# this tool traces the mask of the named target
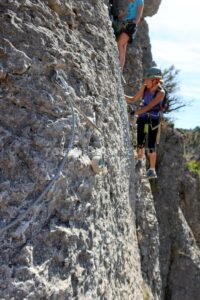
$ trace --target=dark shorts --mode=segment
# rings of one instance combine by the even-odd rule
[[[135,23],[127,23],[126,25],[122,26],[121,31],[120,29],[119,36],[122,33],[126,33],[129,37],[129,43],[132,43],[132,41],[134,38],[136,33],[137,27]]]
[[[151,151],[155,151],[156,145],[156,140],[158,131],[159,119],[143,118],[138,118],[137,123],[137,146],[138,148],[142,148],[146,146]]]
[[[134,38],[136,34],[137,29],[137,25],[131,21],[130,22],[126,22],[122,23],[118,21],[114,20],[116,21],[113,21],[113,26],[114,32],[117,38],[121,35],[119,34],[126,33],[129,37],[129,41],[127,42],[131,43]]]

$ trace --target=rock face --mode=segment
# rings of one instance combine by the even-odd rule
[[[158,162],[159,166],[159,177],[157,183],[153,188],[153,192],[157,217],[159,225],[160,241],[160,269],[162,281],[162,299],[170,299],[177,300],[181,299],[186,300],[199,298],[200,289],[199,285],[200,271],[200,252],[194,236],[192,230],[194,231],[194,224],[190,227],[189,215],[182,207],[183,186],[188,192],[195,194],[195,190],[185,175],[184,169],[183,148],[183,136],[172,128],[166,128],[163,133],[160,147],[159,148],[159,158]],[[190,190],[186,188],[190,183]],[[192,211],[192,204],[189,210]],[[198,223],[195,225],[197,230]],[[197,195],[193,201],[196,201]],[[185,180],[187,180],[187,186]]]
[[[200,246],[200,225],[199,221],[200,217],[200,197],[199,199],[200,191],[199,165],[200,159],[200,128],[197,127],[193,130],[181,130],[184,135],[184,156],[186,160],[185,165],[186,163],[184,174],[182,181],[182,189],[180,195],[180,202],[181,208],[188,223],[194,235],[197,242],[198,246]],[[195,168],[191,169],[187,167],[189,162],[195,162],[196,170]]]
[[[134,196],[129,194],[130,186],[129,182],[132,161],[129,142],[127,114],[120,80],[117,50],[108,13],[108,7],[100,1],[59,1],[55,0],[43,1],[9,1],[3,0],[0,5],[1,15],[1,91],[1,156],[0,167],[1,171],[0,226],[0,299],[143,299],[143,286],[133,210],[134,204]],[[92,168],[92,161],[97,163],[95,173]]]
[[[180,205],[186,219],[193,233],[197,243],[200,248],[200,225],[199,221],[200,217],[200,183],[199,176],[190,172],[188,170],[184,172],[184,177],[182,183],[182,189],[180,195]]]
[[[161,0],[145,0],[144,15],[145,16],[152,16],[157,13],[160,5],[161,4]]]
[[[151,186],[144,175],[145,170],[136,173],[136,221],[138,240],[140,250],[143,279],[153,294],[153,299],[172,300],[180,300],[199,299],[200,258],[199,241],[199,178],[184,170],[185,162],[183,155],[183,135],[168,126],[162,128],[161,142],[158,151],[158,162],[157,166],[158,178],[156,181],[151,181]]]
[[[165,129],[159,151],[159,178],[157,184],[150,184],[144,176],[134,170],[134,159],[130,142],[128,118],[120,75],[117,49],[108,12],[108,1],[50,0],[12,0],[2,0],[0,4],[1,17],[0,38],[0,112],[1,148],[0,171],[0,299],[57,300],[75,299],[186,300],[197,300],[200,293],[199,288],[200,268],[199,249],[196,243],[198,229],[191,221],[191,215],[182,203],[188,203],[183,179],[183,145],[181,136],[170,129]],[[124,87],[125,92],[134,92],[142,80],[143,69],[153,64],[147,24],[143,19],[139,27],[136,40],[128,49],[125,75],[127,80],[138,80],[133,85]],[[158,10],[160,1],[145,0],[145,15],[151,15]],[[124,1],[117,1],[116,4],[123,5]]]

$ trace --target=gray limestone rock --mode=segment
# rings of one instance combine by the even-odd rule
[[[143,299],[143,284],[135,225],[135,220],[129,193],[129,180],[131,157],[126,106],[121,85],[116,45],[108,13],[108,7],[100,1],[52,1],[1,1],[1,45],[0,52],[1,60],[0,73],[1,95],[0,99],[1,115],[0,198],[0,274],[0,299],[123,299]],[[97,153],[101,156],[104,168],[98,175],[93,171],[91,163],[93,158]]]
[[[125,76],[128,82],[134,80],[133,86],[122,87],[117,48],[108,11],[109,1],[42,0],[2,0],[0,4],[1,33],[0,54],[0,148],[0,299],[48,299],[52,300],[85,299],[176,300],[197,300],[199,293],[199,260],[197,212],[195,222],[191,221],[192,210],[199,209],[196,201],[191,212],[185,209],[189,202],[189,197],[183,186],[187,185],[183,180],[182,137],[170,129],[164,131],[159,151],[157,183],[150,185],[141,173],[135,173],[133,150],[131,146],[127,110],[123,93],[134,93],[142,81],[144,69],[153,64],[147,24],[144,19],[139,25],[137,37],[128,49]],[[145,1],[145,17],[157,12],[160,1]],[[100,162],[98,173],[91,166],[97,156]],[[198,185],[190,176],[187,184],[198,191]]]
[[[153,188],[153,193],[155,201],[156,214],[158,219],[160,238],[160,269],[162,281],[162,299],[167,299],[180,300],[178,299],[189,300],[198,299],[200,291],[199,287],[200,265],[200,252],[194,235],[190,227],[189,215],[183,210],[181,204],[182,198],[183,184],[185,180],[183,150],[183,136],[171,127],[163,128],[163,130],[160,147],[159,146],[158,173],[158,178],[157,183]],[[195,191],[191,189],[192,194]],[[189,222],[187,223],[185,216]]]

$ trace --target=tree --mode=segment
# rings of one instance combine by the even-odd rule
[[[178,95],[176,93],[179,89],[179,84],[177,80],[177,75],[178,75],[180,71],[176,69],[174,65],[173,65],[168,68],[164,68],[163,73],[164,87],[166,91],[166,95],[168,106],[166,113],[169,113],[173,111],[177,111],[186,106],[187,105],[182,98]]]

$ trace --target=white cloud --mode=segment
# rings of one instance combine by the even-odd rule
[[[181,86],[181,90],[180,94],[184,96],[185,98],[192,99],[197,99],[199,102],[199,103],[197,103],[200,109],[200,101],[199,99],[200,91],[200,87],[187,86],[183,86],[182,88]]]
[[[181,30],[182,34],[187,35],[189,28],[196,28],[199,26],[200,22],[199,16],[200,6],[200,2],[197,0],[190,2],[187,0],[164,0],[166,1],[162,1],[158,12],[154,17],[148,18],[148,22],[151,23],[152,29],[154,26],[154,29],[158,30],[163,27],[169,29],[169,31],[177,30]]]
[[[161,59],[171,61],[176,60],[176,62],[181,62],[188,63],[189,61],[193,63],[199,63],[198,60],[200,60],[200,53],[199,53],[195,50],[193,50],[191,45],[189,45],[185,42],[181,42],[177,43],[168,39],[164,40],[162,39],[158,39],[153,41],[153,45],[152,46],[153,50],[153,54],[160,57]],[[200,44],[199,42],[199,46],[200,48]]]

